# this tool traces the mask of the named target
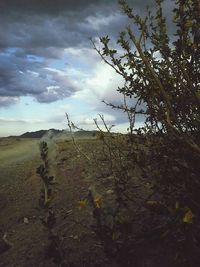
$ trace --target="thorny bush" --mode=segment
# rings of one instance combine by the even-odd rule
[[[88,199],[91,205],[96,223],[96,232],[108,254],[117,260],[121,266],[143,266],[141,262],[148,264],[152,256],[151,243],[156,241],[159,249],[163,248],[163,254],[169,253],[167,259],[160,263],[158,259],[151,264],[161,266],[199,266],[198,254],[200,250],[200,207],[200,183],[199,179],[200,167],[200,40],[200,2],[196,0],[180,0],[174,1],[173,17],[174,35],[169,33],[162,6],[163,0],[156,0],[156,8],[154,13],[148,11],[145,19],[135,13],[124,1],[119,1],[123,10],[130,20],[130,26],[120,33],[117,43],[119,48],[110,49],[110,40],[108,36],[100,38],[101,45],[100,49],[91,39],[95,49],[105,63],[111,66],[124,80],[124,86],[118,89],[124,99],[124,104],[118,106],[112,103],[104,102],[112,108],[120,109],[128,115],[129,125],[129,131],[126,135],[114,134],[106,124],[104,118],[100,116],[105,129],[101,129],[97,121],[95,122],[99,132],[98,138],[101,145],[101,151],[92,156],[97,170],[101,169],[101,181],[105,186],[101,193],[103,201],[101,206],[97,207],[93,201],[94,197],[90,190]],[[136,130],[134,125],[141,116],[144,120],[144,127]]]

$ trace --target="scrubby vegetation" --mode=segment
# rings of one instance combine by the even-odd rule
[[[123,10],[130,20],[130,25],[121,33],[117,42],[118,47],[111,48],[109,36],[100,38],[102,47],[98,48],[92,40],[94,48],[106,64],[110,65],[124,80],[124,86],[118,89],[124,99],[124,105],[119,106],[104,102],[112,108],[120,109],[128,115],[129,125],[129,133],[125,136],[114,136],[101,115],[100,117],[104,126],[103,131],[96,120],[95,123],[100,133],[99,137],[102,141],[101,153],[94,153],[95,165],[103,171],[102,184],[109,178],[110,184],[105,189],[111,189],[114,196],[112,206],[110,201],[106,200],[104,205],[97,204],[90,190],[89,196],[96,224],[95,232],[102,242],[107,255],[114,258],[120,266],[169,266],[199,266],[198,254],[200,247],[199,211],[200,195],[199,171],[200,149],[200,140],[199,136],[200,124],[200,34],[199,30],[200,20],[200,8],[199,1],[189,1],[179,0],[175,2],[173,13],[174,35],[168,34],[166,19],[163,14],[162,1],[156,0],[156,12],[149,12],[145,18],[138,16],[123,0],[119,2]],[[138,116],[143,116],[145,123],[144,127],[136,130],[135,126]],[[156,243],[152,250],[152,242]],[[155,254],[156,248],[160,253]],[[166,252],[168,256],[164,256]]]
[[[21,260],[21,266],[45,266],[94,266],[177,267],[196,267],[200,265],[199,253],[200,249],[200,184],[199,180],[200,166],[200,46],[200,6],[198,0],[177,0],[174,4],[173,17],[174,35],[168,32],[166,20],[162,7],[163,1],[156,0],[156,9],[143,18],[134,13],[124,0],[119,0],[121,7],[130,20],[130,25],[120,34],[116,45],[112,49],[108,35],[102,38],[100,47],[92,40],[95,49],[105,63],[109,64],[124,80],[124,86],[118,89],[124,101],[122,105],[104,102],[113,109],[119,109],[127,114],[129,126],[127,134],[114,134],[111,126],[107,125],[102,115],[93,122],[98,131],[90,132],[72,132],[76,127],[67,114],[68,125],[73,139],[55,138],[55,148],[54,169],[56,180],[51,175],[47,142],[41,141],[40,146],[41,162],[35,177],[32,173],[31,187],[29,180],[23,187],[24,192],[28,192],[28,197],[18,194],[21,205],[25,205],[25,197],[34,203],[36,193],[39,197],[40,207],[36,203],[37,211],[23,219],[21,212],[17,218],[22,222],[18,227],[30,226],[25,231],[20,229],[20,235],[10,231],[8,237],[16,245],[21,235],[29,229],[27,236],[31,235],[33,241],[28,242],[28,250],[33,252],[32,245],[34,241],[34,259]],[[39,159],[29,162],[31,170],[36,169],[39,164]],[[144,127],[136,130],[137,120],[144,119]],[[12,174],[11,169],[0,166],[4,175]],[[9,266],[11,262],[4,256],[2,266]],[[8,218],[4,217],[4,225],[12,225]],[[13,257],[19,257],[19,253],[10,252]],[[39,193],[40,181],[43,187]],[[9,185],[3,189],[9,191]],[[39,181],[35,186],[32,181]],[[24,250],[17,249],[25,255]]]

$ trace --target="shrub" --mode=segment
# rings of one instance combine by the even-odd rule
[[[191,253],[199,250],[200,239],[199,220],[200,185],[199,181],[200,161],[200,140],[199,136],[200,128],[200,37],[199,24],[200,5],[198,0],[189,1],[177,0],[174,5],[173,14],[174,35],[168,34],[166,19],[163,14],[162,0],[156,0],[156,13],[149,12],[145,18],[140,17],[129,7],[125,1],[119,1],[123,10],[130,20],[130,26],[120,33],[117,42],[120,48],[119,50],[110,48],[110,38],[107,36],[100,38],[102,47],[98,48],[92,40],[94,48],[104,61],[114,69],[124,80],[124,86],[117,89],[124,96],[124,105],[116,106],[111,103],[104,102],[112,108],[120,109],[127,113],[129,121],[129,133],[121,138],[113,135],[101,116],[107,134],[96,123],[102,143],[102,152],[108,163],[110,174],[113,178],[113,184],[115,199],[112,210],[108,210],[105,205],[101,209],[101,224],[96,211],[97,207],[93,206],[93,213],[97,221],[97,235],[101,238],[108,253],[112,254],[122,265],[131,266],[135,260],[133,254],[139,241],[143,243],[156,238],[162,241],[175,248],[171,259],[173,266],[187,266],[185,265],[197,266],[198,258]],[[145,127],[135,130],[135,126],[138,116],[143,116]],[[132,29],[137,26],[137,32]],[[131,106],[126,103],[132,101]],[[102,163],[102,168],[106,167]]]

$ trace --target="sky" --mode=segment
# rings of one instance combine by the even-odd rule
[[[0,21],[0,136],[18,135],[28,131],[53,128],[60,129],[67,129],[67,121],[65,115],[66,111],[75,124],[87,130],[95,129],[93,119],[98,117],[98,114],[103,114],[106,121],[109,125],[116,125],[116,131],[124,131],[127,127],[127,118],[124,113],[111,109],[104,104],[102,100],[116,104],[123,103],[123,97],[116,91],[118,87],[123,85],[123,80],[113,69],[104,63],[93,48],[90,37],[98,43],[99,37],[108,35],[114,44],[120,31],[128,24],[127,18],[120,9],[116,0],[0,0],[0,7],[1,12]],[[130,0],[130,6],[143,15],[147,4],[153,7],[153,0]],[[142,125],[142,121],[138,120],[137,125]],[[168,0],[166,0],[165,8],[167,8]]]

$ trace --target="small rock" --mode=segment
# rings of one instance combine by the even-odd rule
[[[0,254],[1,254],[7,251],[7,250],[11,248],[11,244],[8,242],[7,238],[7,234],[6,232],[1,240],[0,238]]]
[[[107,190],[106,193],[107,194],[109,195],[114,193],[115,192],[111,189],[109,190]]]
[[[79,236],[78,238],[78,235],[70,235],[69,237],[75,240],[78,240]]]
[[[24,223],[27,224],[29,223],[29,219],[25,217],[24,218]]]
[[[69,211],[65,211],[64,219],[65,219],[71,214],[73,210],[67,210]]]

